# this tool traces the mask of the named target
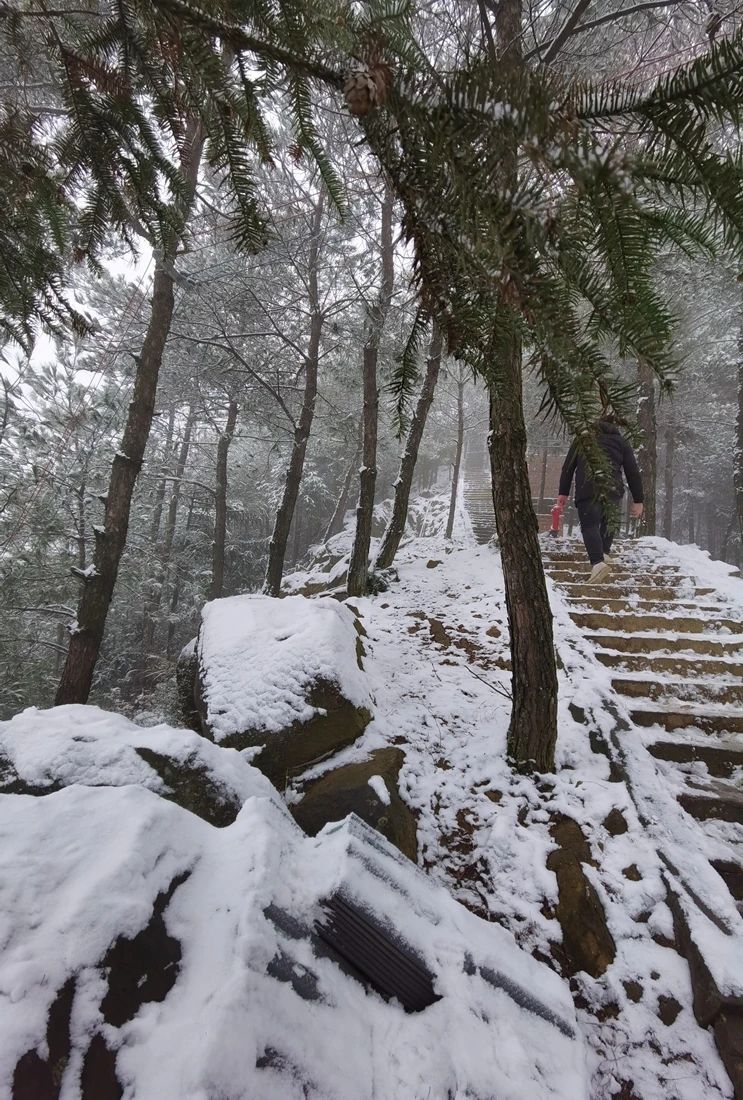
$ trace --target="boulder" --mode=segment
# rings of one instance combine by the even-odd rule
[[[398,776],[405,757],[399,748],[390,747],[374,751],[367,761],[347,764],[334,770],[308,785],[300,802],[290,807],[295,820],[309,835],[315,835],[329,822],[338,821],[353,813],[380,832],[406,856],[415,862],[417,855],[416,819],[413,812],[400,796],[398,789]]]
[[[293,596],[277,599],[257,594],[216,600],[204,607],[198,645],[198,678],[197,697],[202,733],[222,746],[260,749],[251,760],[281,790],[289,777],[349,745],[362,733],[371,719],[372,701],[363,670],[362,649],[354,612],[334,600]]]
[[[179,655],[176,667],[176,688],[178,704],[179,718],[185,727],[199,733],[201,732],[201,724],[199,712],[195,702],[198,678],[197,638],[194,638],[184,647]]]
[[[278,796],[266,779],[234,750],[222,749],[192,731],[160,726],[143,728],[125,718],[91,706],[73,705],[42,711],[33,707],[0,726],[0,793],[45,796],[73,785],[101,787],[135,784],[145,787],[217,827],[231,825],[246,799],[254,794],[278,800]]]

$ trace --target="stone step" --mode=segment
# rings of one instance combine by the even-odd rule
[[[743,624],[735,620],[719,617],[712,620],[705,620],[698,617],[665,615],[654,615],[623,613],[616,614],[593,611],[570,611],[571,618],[577,625],[590,630],[619,630],[630,633],[664,631],[677,631],[682,634],[712,634],[725,630],[734,635],[741,635],[739,645],[743,645]]]
[[[731,894],[736,901],[743,901],[743,866],[732,861],[726,860],[711,860],[711,865],[724,880]]]
[[[705,764],[710,774],[717,778],[729,778],[734,768],[743,766],[743,746],[739,749],[722,745],[699,745],[687,742],[669,741],[659,741],[648,746],[648,750],[655,758],[679,764],[701,762]]]
[[[645,677],[618,677],[611,680],[613,689],[619,693],[633,698],[650,700],[671,699],[682,702],[710,702],[722,705],[743,705],[743,684],[739,681],[721,682],[713,680],[699,680],[649,679]]]
[[[652,584],[646,586],[630,583],[614,584],[610,583],[594,584],[572,582],[561,586],[569,599],[578,599],[584,597],[592,599],[621,599],[631,596],[636,596],[642,600],[651,601],[674,600],[680,597],[679,588]],[[709,594],[714,590],[698,588],[691,592],[683,591],[683,599],[702,597]]]
[[[687,728],[698,729],[706,733],[743,733],[743,710],[705,710],[698,706],[678,704],[672,709],[664,709],[649,707],[641,707],[633,708],[630,713],[633,721],[636,725],[647,727],[658,725],[670,732]]]
[[[638,587],[656,585],[667,586],[679,583],[684,579],[677,571],[671,572],[650,572],[636,573],[630,570],[620,571],[612,566],[611,579],[617,581],[631,582],[634,591]],[[590,574],[590,566],[587,561],[582,569],[547,568],[547,573],[555,583],[562,584],[578,583],[584,585],[588,583],[587,579]]]
[[[596,656],[600,663],[621,672],[670,673],[680,676],[722,676],[743,677],[743,662],[709,659],[680,655],[665,655],[625,653],[597,652]]]
[[[671,614],[693,610],[709,616],[719,615],[720,609],[718,604],[684,601],[675,598],[676,594],[664,597],[632,599],[634,593],[628,592],[626,598],[616,598],[616,592],[612,598],[567,595],[569,602],[576,606],[576,610],[585,610],[606,611],[614,614],[623,612],[640,613],[666,613]],[[663,592],[671,590],[659,589]],[[586,590],[592,587],[587,585]]]
[[[690,636],[682,635],[671,637],[655,634],[625,634],[593,633],[586,636],[595,646],[624,653],[642,653],[667,652],[671,654],[682,652],[706,654],[710,656],[722,656],[726,654],[743,656],[743,640],[723,641],[697,635]]]
[[[743,826],[743,792],[731,786],[720,783],[716,783],[710,793],[684,793],[678,796],[678,801],[687,812],[700,821],[719,820]]]

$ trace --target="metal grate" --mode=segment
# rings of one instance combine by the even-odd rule
[[[407,947],[395,939],[366,913],[339,893],[323,902],[323,917],[316,925],[317,934],[323,942],[356,970],[363,981],[384,997],[397,999],[408,1013],[422,1011],[442,998],[433,989],[433,976],[422,961]]]

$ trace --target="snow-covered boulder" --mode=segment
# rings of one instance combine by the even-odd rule
[[[295,819],[308,834],[315,835],[328,823],[338,821],[353,813],[379,831],[404,854],[414,862],[417,857],[417,834],[415,813],[399,794],[398,776],[406,755],[397,747],[388,746],[374,751],[367,760],[351,762],[338,767],[307,785],[300,801],[290,807]]]
[[[32,707],[8,721],[0,722],[0,794],[47,795],[74,784],[94,787],[136,784],[174,802],[213,825],[225,826],[233,822],[244,801],[251,796],[278,797],[270,783],[244,760],[238,751],[219,748],[192,731],[172,728],[166,725],[143,728],[119,715],[90,706],[70,705],[43,711]]]
[[[273,797],[250,796],[232,825],[218,830],[136,782],[116,788],[74,785],[42,797],[0,795],[0,1096],[188,1100],[223,1097],[233,1100],[361,1100],[458,1096],[482,1100],[586,1100],[586,1068],[569,991],[559,977],[518,948],[511,934],[470,914],[357,818],[308,839]],[[419,977],[426,1007],[412,1012],[379,987],[399,984],[401,973],[380,972],[358,955],[364,944],[355,933],[344,941],[341,914],[362,915],[361,932],[402,959],[411,975]]]
[[[198,701],[204,733],[220,745],[244,748],[255,746],[262,750],[251,761],[282,789],[287,777],[352,743],[370,722],[372,701],[361,662],[361,642],[352,610],[333,600],[292,596],[280,599],[259,595],[241,595],[213,601],[204,606],[198,644]]]

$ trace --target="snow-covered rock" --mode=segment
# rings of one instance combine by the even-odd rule
[[[249,796],[233,824],[217,830],[135,780],[136,759],[120,760],[134,782],[117,788],[74,785],[42,797],[0,795],[0,1099],[33,1094],[39,1082],[57,1082],[63,1097],[121,1095],[126,1100],[198,1100],[221,1097],[237,1100],[371,1100],[375,1097],[570,1100],[587,1097],[585,1061],[568,988],[554,973],[517,948],[511,934],[472,915],[357,819],[306,838],[272,794]],[[409,1012],[351,974],[332,928],[332,906],[340,900],[395,943],[432,982],[432,1002],[423,1011]],[[71,724],[77,708],[65,708]]]
[[[370,721],[373,704],[361,662],[361,644],[352,610],[332,600],[294,596],[278,599],[260,595],[243,595],[213,601],[204,607],[198,645],[199,677],[198,691],[203,730],[219,744],[244,748],[254,746],[262,749],[253,762],[277,784],[283,785],[286,776],[341,749],[355,740]]]
[[[237,750],[220,748],[193,732],[162,725],[144,728],[119,715],[90,706],[68,705],[45,711],[32,707],[0,725],[0,793],[46,795],[74,784],[86,786],[122,786],[136,784],[173,801],[213,825],[222,826],[232,823],[244,801],[251,796],[279,798],[269,782],[243,759]]]

